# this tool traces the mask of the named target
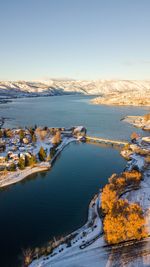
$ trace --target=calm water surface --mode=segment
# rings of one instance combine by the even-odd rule
[[[87,127],[89,134],[105,137],[127,139],[130,135],[133,130],[133,127],[126,123],[119,120],[127,115],[142,115],[147,112],[148,112],[146,108],[134,107],[119,107],[94,105],[90,104],[89,100],[93,98],[90,96],[55,96],[51,97],[27,98],[14,100],[13,102],[6,105],[0,105],[0,116],[8,117],[12,119],[7,122],[5,126],[21,126],[32,125],[36,124],[45,126],[56,127],[64,126],[69,127],[73,125],[83,125]]]
[[[22,248],[34,247],[41,245],[54,236],[58,236],[66,234],[81,226],[86,221],[88,204],[94,194],[105,185],[109,176],[114,172],[121,172],[125,166],[125,161],[119,156],[119,151],[108,147],[106,148],[87,144],[75,143],[69,145],[58,158],[51,171],[32,176],[20,183],[0,191],[0,266],[7,267],[15,267],[20,266],[19,261]],[[34,125],[35,123],[39,125],[57,126],[86,125],[89,134],[118,139],[128,139],[133,127],[119,120],[126,115],[144,114],[146,112],[143,108],[112,107],[90,105],[88,101],[92,97],[70,96],[60,97],[35,98],[27,99],[20,99],[6,105],[0,105],[0,116],[8,117],[12,119],[7,121],[5,126]]]

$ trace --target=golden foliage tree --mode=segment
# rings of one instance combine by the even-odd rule
[[[124,192],[125,188],[129,185],[137,185],[140,181],[142,177],[140,172],[135,170],[131,170],[133,171],[128,171],[124,172],[119,176],[113,174],[109,179],[109,184],[105,185],[102,192],[101,197],[102,209],[105,215],[104,222],[104,231],[106,240],[109,244],[113,244],[128,240],[135,239],[140,239],[148,235],[145,226],[145,221],[142,209],[138,204],[134,203],[130,204],[126,199],[119,199],[120,194]]]
[[[110,211],[112,208],[118,197],[117,196],[116,190],[115,192],[113,189],[113,185],[109,184],[107,184],[103,189],[101,197],[102,209],[104,213],[106,213],[110,212]]]
[[[52,143],[56,145],[58,145],[61,141],[61,133],[58,129],[58,132],[57,130],[52,140]]]
[[[145,221],[141,207],[137,204],[133,203],[134,204],[129,204],[127,200],[123,200],[121,199],[117,201],[115,206],[113,206],[113,209],[105,216],[104,223],[105,240],[110,244],[120,243],[119,242],[135,239],[139,240],[147,236],[147,234],[145,226]]]

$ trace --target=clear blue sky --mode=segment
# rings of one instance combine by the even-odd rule
[[[95,79],[150,79],[150,0],[0,0],[0,80],[24,80],[56,78]]]

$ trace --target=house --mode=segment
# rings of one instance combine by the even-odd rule
[[[85,137],[87,132],[86,128],[82,126],[77,126],[79,127],[75,127],[74,131],[73,129],[73,134],[78,137]]]
[[[18,154],[15,154],[10,151],[8,153],[8,158],[14,160],[14,161],[19,160]]]

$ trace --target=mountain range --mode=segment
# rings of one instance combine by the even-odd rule
[[[111,104],[118,104],[119,98],[123,99],[120,104],[123,104],[125,98],[125,103],[128,103],[128,98],[132,99],[138,96],[138,99],[142,97],[146,97],[149,104],[150,96],[150,81],[122,80],[93,80],[89,81],[85,80],[50,80],[46,81],[0,81],[0,99],[4,99],[20,97],[45,96],[49,96],[71,94],[75,94],[94,95],[101,96],[92,102],[99,104],[108,104],[109,100],[111,100]]]

